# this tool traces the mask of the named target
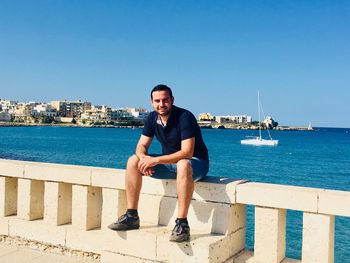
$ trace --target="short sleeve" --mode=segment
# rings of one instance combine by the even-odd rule
[[[145,121],[142,133],[142,135],[149,137],[154,137],[154,127],[153,122],[154,118],[154,114],[150,113]]]
[[[194,116],[189,112],[184,112],[181,117],[179,125],[181,134],[181,140],[185,140],[190,138],[195,137],[196,133],[196,126],[197,122]]]

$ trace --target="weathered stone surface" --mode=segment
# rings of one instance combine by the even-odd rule
[[[100,254],[105,243],[111,241],[109,240],[108,239],[108,235],[105,234],[108,233],[98,229],[86,231],[82,231],[78,229],[71,226],[67,226],[66,229],[67,233],[66,234],[66,246],[70,248],[70,249],[79,250],[96,253]]]
[[[254,251],[254,257],[256,261],[261,262],[278,263],[282,261],[285,257],[286,243],[286,210],[282,209],[269,208],[263,207],[255,207],[255,228]]]
[[[208,233],[221,234],[228,234],[233,232],[240,228],[245,227],[245,205],[238,205],[224,203],[204,202],[205,201],[192,200],[187,217],[192,229]],[[172,226],[177,218],[178,203],[176,198],[170,197],[162,197],[160,200],[160,206],[158,210],[160,211],[159,218],[159,225]]]
[[[103,197],[102,208],[101,229],[105,229],[111,223],[116,221],[118,217],[122,215],[126,210],[126,201],[125,190],[112,189],[106,188],[102,188],[102,193]]]
[[[335,215],[344,216],[350,216],[350,192],[343,191],[325,190],[319,193],[319,202],[318,213]]]
[[[91,185],[91,167],[72,165],[52,164],[46,163],[29,163],[25,165],[24,178],[50,181],[70,183],[72,184]]]
[[[190,242],[177,243],[169,242],[170,231],[158,236],[157,243],[157,260],[171,262],[182,262],[187,263],[187,262],[210,263],[221,263],[244,249],[245,241],[245,229],[242,229],[228,235],[211,235],[193,231],[192,230]]]
[[[137,263],[154,263],[157,261],[152,260],[148,260],[131,256],[114,252],[107,251],[103,251],[101,257],[101,263],[114,263],[118,262]]]
[[[0,235],[7,235],[9,234],[8,230],[9,226],[9,217],[0,217]]]
[[[317,262],[318,263],[334,263],[334,216],[330,215],[326,215],[307,213],[303,213],[303,233],[302,256],[302,262],[309,263]]]
[[[100,168],[92,168],[91,173],[91,184],[92,186],[108,188],[119,189],[125,189],[125,170],[120,169]]]
[[[44,208],[44,181],[26,179],[18,178],[18,202],[17,213],[19,218],[27,220],[32,220],[39,219],[43,218]]]
[[[46,223],[54,225],[60,225],[70,223],[72,219],[72,186],[71,184],[52,182],[45,182],[45,194],[44,215],[44,219]]]
[[[245,180],[239,180],[231,178],[225,178],[213,177],[207,176],[203,181],[195,182],[195,188],[193,196],[193,199],[198,200],[215,202],[226,203],[236,203],[236,186],[246,182]],[[165,196],[170,197],[177,197],[176,186],[176,180],[162,180],[156,179],[149,177],[143,177],[143,185],[141,191],[141,193]]]
[[[17,178],[9,177],[4,177],[0,176],[0,216],[6,216],[13,215],[17,213],[17,197],[18,187]]]
[[[157,236],[161,233],[166,230],[160,227],[142,223],[139,230],[123,231],[105,231],[105,240],[103,250],[116,253],[120,253],[126,255],[130,255],[134,257],[142,258],[148,260],[152,260],[156,259],[157,240]]]
[[[19,219],[13,218],[9,220],[9,235],[14,236],[19,236],[23,238],[45,242],[51,244],[65,246],[65,241],[66,231],[65,226],[59,226],[53,227],[52,225],[44,223],[43,220],[30,221]]]
[[[254,253],[251,251],[243,251],[241,253],[226,261],[225,263],[262,263],[261,261],[257,261],[254,257]],[[280,263],[300,263],[301,261],[299,260],[287,258],[286,258]]]
[[[101,188],[93,187],[89,186],[73,185],[73,198],[72,205],[73,209],[72,214],[72,224],[75,228],[83,230],[88,230],[97,228],[101,226],[102,197],[102,192]]]
[[[237,201],[238,203],[270,207],[304,211],[311,212],[317,212],[318,206],[318,194],[324,190],[320,189],[310,188],[291,186],[260,183],[249,183],[251,182],[237,185]]]
[[[29,162],[26,162],[11,160],[0,159],[0,176],[20,177],[23,177],[24,171],[24,165]]]

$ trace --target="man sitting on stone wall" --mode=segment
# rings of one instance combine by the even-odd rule
[[[136,148],[136,153],[129,158],[127,163],[125,185],[126,183],[127,212],[114,223],[108,226],[111,230],[122,231],[134,229],[138,229],[140,225],[140,221],[137,210],[142,182],[142,176],[150,176],[154,178],[165,179],[176,179],[176,183],[178,199],[178,214],[175,226],[170,237],[170,241],[179,242],[188,241],[190,237],[190,230],[187,218],[188,211],[191,201],[194,189],[194,182],[200,180],[207,174],[209,167],[208,151],[202,137],[201,131],[193,114],[189,111],[175,106],[171,89],[165,85],[158,85],[151,90],[151,103],[154,109],[149,115],[144,125],[143,131]],[[162,155],[157,155],[148,154],[148,150],[155,135],[162,146]]]

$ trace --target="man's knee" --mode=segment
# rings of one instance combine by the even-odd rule
[[[178,173],[184,174],[188,174],[192,175],[192,166],[190,160],[186,159],[182,159],[177,162],[177,169]]]
[[[127,168],[137,168],[139,160],[139,159],[135,153],[134,155],[130,156],[127,162]]]

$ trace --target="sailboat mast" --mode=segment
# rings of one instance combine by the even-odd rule
[[[259,137],[260,141],[262,137],[261,134],[261,128],[260,113],[260,102],[259,89],[258,92],[258,112],[259,126]]]

